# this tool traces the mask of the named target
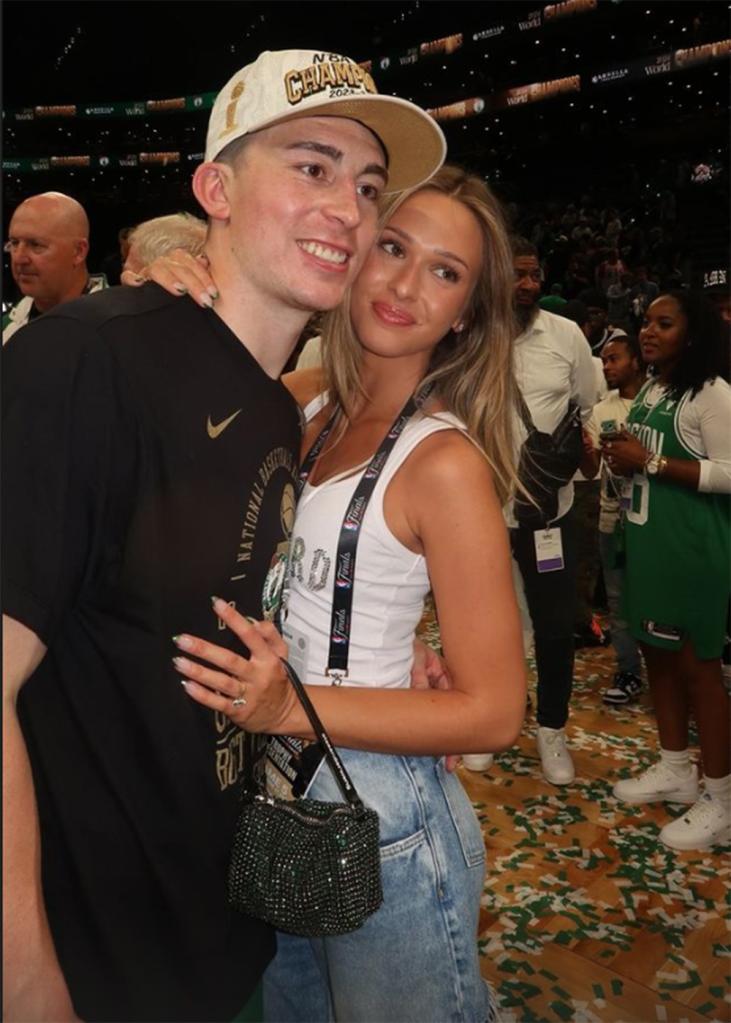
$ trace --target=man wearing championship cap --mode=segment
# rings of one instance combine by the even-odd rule
[[[185,630],[223,642],[207,595],[218,593],[246,614],[261,617],[261,590],[272,553],[289,532],[299,440],[298,412],[278,378],[310,313],[337,305],[375,237],[378,195],[428,179],[443,161],[446,143],[434,121],[409,102],[378,95],[370,75],[348,58],[323,51],[266,52],[230,80],[213,104],[204,163],[194,172],[193,191],[208,217],[207,255],[220,290],[214,312],[156,288],[115,289],[60,306],[24,328],[23,344],[8,346],[4,368],[4,624],[6,707],[4,718],[5,1020],[230,1021],[253,994],[275,944],[268,926],[227,909],[226,870],[244,753],[243,733],[183,696],[169,655],[171,635]]]

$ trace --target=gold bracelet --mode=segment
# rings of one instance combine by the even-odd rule
[[[664,474],[668,464],[668,458],[665,456],[661,456],[659,459],[657,473],[658,476]]]

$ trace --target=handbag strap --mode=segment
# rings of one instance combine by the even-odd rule
[[[582,426],[579,405],[569,399],[567,411],[553,432],[552,437],[557,447],[561,447],[569,437],[572,431]]]
[[[331,768],[346,801],[355,809],[363,809],[363,804],[347,771],[338,753],[324,727],[296,671],[285,658],[280,658],[284,670],[310,722],[324,756]],[[255,776],[255,765],[261,753],[257,750],[257,741],[262,737],[254,733],[244,732],[245,752],[242,779],[242,792],[247,793],[261,792],[261,787]]]
[[[525,427],[528,435],[529,434],[537,431],[528,406],[519,388],[516,389],[517,397],[517,402],[521,419]]]
[[[576,422],[580,423],[580,410],[578,405],[573,399],[569,398],[566,411],[550,436],[557,445],[565,439],[565,435]],[[528,406],[520,390],[517,390],[520,415],[528,433],[539,432],[534,422]]]
[[[285,671],[305,711],[330,767],[347,802],[355,808],[362,808],[363,804],[354,786],[336,749],[332,743],[301,681],[292,665],[285,658],[280,658]]]

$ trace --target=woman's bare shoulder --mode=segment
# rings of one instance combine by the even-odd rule
[[[456,483],[462,477],[476,473],[484,474],[488,479],[491,475],[488,461],[476,443],[463,428],[456,426],[448,429],[438,430],[423,439],[414,450],[404,466],[410,463],[414,473],[423,476],[433,483],[440,479],[445,483]]]

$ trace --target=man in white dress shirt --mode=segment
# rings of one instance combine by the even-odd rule
[[[558,491],[558,510],[549,532],[518,526],[510,508],[508,515],[513,554],[521,573],[534,633],[537,676],[537,743],[545,778],[555,785],[569,784],[574,778],[574,765],[566,746],[565,727],[568,716],[573,677],[577,568],[576,530],[573,518],[574,485],[571,481]],[[595,399],[596,381],[590,346],[577,324],[539,308],[541,273],[536,248],[523,238],[513,238],[516,313],[524,330],[515,341],[514,364],[518,384],[536,429],[551,434],[566,413],[570,400],[579,406],[582,420],[589,419]]]

